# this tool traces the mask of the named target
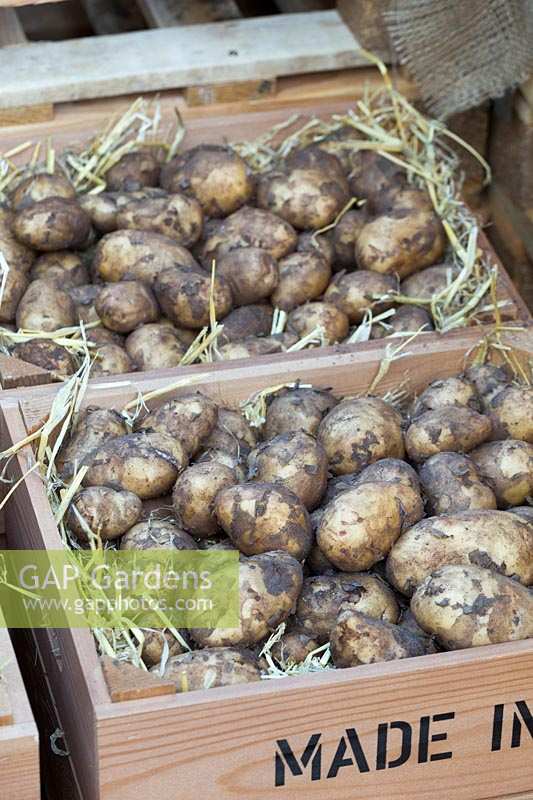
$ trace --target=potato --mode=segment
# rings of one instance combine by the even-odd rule
[[[395,624],[399,618],[399,609],[394,594],[384,581],[373,575],[364,573],[344,573],[346,574],[322,575],[305,578],[294,618],[295,627],[313,637],[321,644],[329,641],[331,632],[335,626],[339,611],[343,603],[348,602],[359,611],[374,618],[382,619]]]
[[[232,298],[231,291],[224,279],[215,277],[213,283],[209,274],[201,274],[181,268],[172,268],[160,272],[155,281],[154,290],[159,303],[165,314],[169,318],[177,325],[185,328],[200,329],[210,323],[210,299],[212,295],[216,318],[221,321],[232,309]]]
[[[18,328],[29,330],[51,332],[61,328],[75,325],[77,321],[74,304],[67,293],[45,280],[39,279],[30,284],[20,300],[16,314],[16,323]]]
[[[420,189],[408,184],[397,183],[379,195],[373,205],[374,214],[387,214],[394,212],[399,215],[409,215],[415,213],[425,213],[434,211],[433,203],[428,192],[424,189]]]
[[[314,301],[298,307],[290,312],[287,321],[287,327],[301,338],[315,331],[318,326],[322,329],[323,344],[333,344],[341,341],[347,337],[349,332],[349,321],[348,316],[331,303]]]
[[[279,279],[277,263],[268,251],[253,247],[235,249],[223,256],[216,262],[216,275],[224,277],[231,289],[235,305],[240,306],[246,306],[269,298],[276,287]]]
[[[444,254],[446,243],[445,235],[440,220],[434,212],[413,213],[406,216],[402,210],[393,210],[387,214],[380,215],[365,225],[359,234],[355,247],[356,261],[360,269],[375,271],[384,274],[397,274],[401,280],[414,273],[437,262]]]
[[[224,450],[215,449],[211,449],[206,451],[198,458],[196,463],[211,463],[220,464],[230,468],[235,473],[237,482],[242,482],[246,480],[246,472],[244,463],[241,456],[230,453]]]
[[[480,475],[482,481],[488,485],[494,493],[499,508],[522,505],[533,495],[533,444],[518,440],[509,439],[502,441],[490,442],[479,447],[471,453],[471,457]]]
[[[203,445],[205,449],[216,448],[230,451],[235,447],[235,454],[243,451],[247,452],[257,444],[257,437],[255,432],[247,422],[240,412],[225,408],[219,407],[217,424],[210,434],[204,441]],[[223,448],[218,446],[223,444]]]
[[[165,630],[155,630],[143,629],[144,640],[142,644],[141,658],[147,667],[151,667],[158,666],[161,662],[166,649],[169,659],[182,654],[189,652],[184,646],[181,641],[177,639],[171,631]],[[183,640],[186,640],[184,632],[180,632]]]
[[[397,624],[404,630],[408,631],[412,635],[421,640],[425,647],[428,654],[439,652],[433,637],[425,632],[418,624],[413,614],[409,608],[405,608],[402,612],[400,620]]]
[[[128,335],[125,345],[126,351],[136,368],[142,371],[147,370],[169,368],[178,366],[186,352],[187,348],[180,340],[173,327],[163,323],[148,323],[141,326]]]
[[[271,297],[272,305],[285,311],[289,311],[306,302],[320,296],[326,289],[331,277],[331,269],[326,260],[319,253],[309,252],[297,252],[287,256],[279,261],[278,265],[279,271],[279,279],[278,284]]]
[[[28,341],[19,343],[14,346],[11,352],[14,357],[42,368],[50,371],[62,377],[66,377],[73,374],[76,369],[76,364],[73,357],[66,348],[56,344],[54,340],[40,339],[34,339]]]
[[[297,233],[287,222],[274,214],[264,210],[248,206],[244,206],[224,220],[211,235],[207,237],[202,249],[201,260],[210,270],[212,261],[219,258],[232,250],[244,247],[254,247],[266,250],[276,260],[280,259],[292,252],[297,246]]]
[[[285,551],[299,561],[305,559],[310,550],[313,539],[310,520],[306,509],[295,494],[283,486],[266,483],[251,482],[238,485],[229,485],[217,494],[214,506],[216,517],[223,530],[241,552],[248,556],[274,551]]]
[[[242,648],[218,647],[193,651],[173,657],[168,660],[162,677],[166,680],[171,680],[175,681],[178,692],[203,691],[207,689],[261,681],[261,676],[257,662],[252,652]]]
[[[187,454],[192,457],[199,451],[204,441],[212,432],[217,422],[218,416],[218,410],[216,404],[209,398],[199,393],[190,393],[173,400],[168,401],[154,411],[148,414],[137,426],[139,430],[152,430],[171,435],[181,442]]]
[[[25,275],[30,271],[35,259],[35,253],[28,247],[17,240],[13,232],[13,224],[15,216],[12,212],[0,207],[0,252],[2,252],[11,270]]]
[[[465,378],[460,376],[433,381],[420,395],[414,402],[411,412],[411,417],[415,418],[428,411],[450,406],[467,407],[479,411],[479,404],[475,387]]]
[[[97,276],[105,282],[116,282],[125,279],[131,279],[143,281],[149,284],[153,284],[158,274],[166,270],[180,266],[196,269],[201,273],[201,269],[189,251],[174,240],[156,233],[145,231],[124,230],[110,233],[103,237],[97,245],[93,266]]]
[[[272,483],[284,486],[296,494],[307,509],[312,510],[318,505],[326,488],[328,467],[326,453],[322,445],[310,435],[302,431],[296,431],[279,435],[257,446],[248,456],[249,478],[262,483]]]
[[[516,514],[522,518],[526,521],[533,524],[533,506],[519,506],[508,509],[510,513]]]
[[[404,169],[383,156],[373,151],[363,149],[351,154],[351,171],[349,177],[349,183],[351,194],[359,199],[366,199],[372,210],[378,205],[384,194],[387,195],[390,190],[406,184],[406,174]]]
[[[0,305],[0,323],[9,323],[15,321],[18,307],[22,297],[25,295],[29,285],[29,281],[26,275],[22,272],[15,268],[10,267],[7,273],[5,280],[2,298]],[[1,247],[2,243],[0,238],[0,252],[2,252]]]
[[[382,620],[372,618],[358,611],[348,603],[339,612],[336,624],[331,633],[331,653],[335,666],[343,668],[425,655],[427,651],[425,641],[401,627]]]
[[[290,631],[283,634],[280,640],[273,645],[270,652],[275,661],[282,665],[299,664],[305,661],[305,659],[319,647],[319,643],[313,638],[305,633],[297,631]]]
[[[304,232],[299,234],[296,248],[298,252],[317,252],[325,258],[330,267],[333,267],[335,258],[334,248],[331,239],[324,234],[316,235],[310,232]]]
[[[437,570],[419,586],[411,601],[411,609],[419,625],[430,634],[436,637],[439,643],[448,650],[453,650],[519,640],[533,637],[533,596],[529,590],[509,578],[479,567],[447,565]]]
[[[434,330],[433,322],[429,314],[425,309],[414,306],[404,305],[395,310],[394,314],[386,319],[373,324],[371,334],[371,339],[377,339],[396,334],[404,334],[406,335],[417,332],[425,332]]]
[[[96,322],[100,320],[95,308],[95,302],[101,288],[99,285],[85,284],[86,285],[72,287],[67,289],[67,293],[73,302],[77,319],[85,323]],[[87,338],[91,331],[86,331]],[[99,330],[106,330],[103,327]]]
[[[89,541],[89,535],[87,529],[104,541],[112,540],[119,537],[132,527],[139,519],[142,509],[142,502],[136,495],[128,491],[118,491],[106,487],[92,486],[77,493],[72,500],[67,513],[67,524],[71,531],[83,542]]]
[[[193,538],[173,521],[167,519],[161,520],[152,518],[138,523],[124,534],[120,543],[120,550],[170,549],[185,550],[196,550],[197,546]]]
[[[496,440],[507,439],[521,440],[533,444],[533,387],[511,385],[496,393],[487,403],[485,412],[491,419],[493,430],[492,438]]]
[[[183,192],[195,198],[200,204],[205,214],[211,217],[225,217],[234,212],[250,200],[254,191],[254,181],[252,173],[245,161],[231,147],[209,144],[203,144],[184,152],[165,165],[161,172],[161,184],[168,192]]]
[[[237,628],[191,629],[191,637],[201,647],[219,647],[235,645],[253,645],[263,640],[283,622],[287,619],[294,609],[301,590],[303,577],[301,564],[286,552],[277,551],[246,557],[241,555],[239,567],[239,588],[240,622]]]
[[[329,303],[333,304],[347,315],[351,324],[362,322],[366,312],[370,309],[377,314],[391,307],[394,299],[380,300],[384,295],[391,296],[399,289],[397,279],[392,275],[383,275],[363,270],[350,273],[338,273],[331,282],[324,295],[324,299]]]
[[[444,565],[457,564],[473,565],[491,569],[516,579],[527,585],[533,583],[533,528],[517,516],[502,511],[478,510],[424,519],[402,534],[391,550],[387,560],[387,578],[392,585],[405,595],[410,596],[427,576]]]
[[[257,187],[257,207],[273,212],[296,228],[303,230],[313,230],[322,228],[332,223],[348,202],[349,196],[348,182],[341,172],[334,174],[326,172],[319,168],[295,166],[284,171],[273,171],[259,175]]]
[[[99,325],[86,331],[86,337],[88,341],[98,345],[109,344],[116,344],[120,346],[124,346],[125,338],[121,334],[109,330],[101,325]]]
[[[316,142],[315,146],[326,152],[334,154],[340,162],[345,173],[350,173],[353,167],[353,161],[359,151],[356,149],[357,143],[366,137],[350,125],[344,125]]]
[[[15,217],[13,224],[13,231],[17,239],[24,244],[37,250],[47,252],[82,247],[86,242],[91,232],[91,224],[89,215],[81,208],[77,202],[57,197],[52,197],[34,203],[18,212]]]
[[[237,480],[235,471],[224,465],[214,462],[207,462],[194,464],[185,469],[178,478],[173,490],[173,504],[176,517],[181,526],[194,536],[198,538],[211,538],[221,531],[215,512],[215,498],[222,492],[235,484]]]
[[[400,504],[401,524],[402,531],[415,524],[424,516],[424,505],[421,495],[420,484],[415,472],[410,466],[401,460],[391,459],[382,459],[370,465],[364,469],[355,477],[354,486],[358,486],[362,484],[383,481],[394,485],[397,498]]]
[[[135,371],[135,365],[124,348],[120,345],[112,343],[107,343],[99,346],[95,353],[95,356],[91,370],[92,377],[99,375],[109,375],[129,373]]]
[[[427,510],[430,515],[452,514],[463,511],[472,511],[478,509],[493,509],[497,508],[495,494],[481,479],[478,471],[473,461],[467,456],[457,453],[443,452],[430,457],[420,468],[420,477],[427,500]]]
[[[84,486],[103,486],[132,492],[142,499],[161,496],[167,493],[175,482],[179,473],[187,464],[187,454],[178,441],[162,433],[141,432],[134,434],[129,434],[106,442],[96,449],[87,460],[89,468],[83,481]]]
[[[281,343],[271,337],[249,337],[239,342],[229,342],[217,348],[214,361],[237,360],[283,352],[283,348]]]
[[[223,320],[223,330],[219,333],[218,344],[224,344],[232,342],[239,342],[246,339],[254,337],[264,337],[269,335],[272,327],[273,314],[273,310],[270,305],[258,304],[242,306],[231,311]]]
[[[73,476],[80,466],[85,465],[95,451],[109,439],[124,436],[127,432],[125,421],[118,412],[108,409],[101,409],[90,405],[80,415],[70,433],[70,437],[67,442],[63,444],[55,460],[56,467],[61,477],[67,480]]]
[[[315,143],[304,147],[293,150],[285,159],[285,164],[288,170],[302,169],[303,170],[317,170],[334,180],[344,181],[346,179],[345,170],[340,160],[333,152],[328,152]]]
[[[434,454],[445,451],[462,452],[469,452],[491,437],[492,426],[489,418],[467,407],[457,406],[444,406],[424,413],[412,422],[405,434],[405,448],[410,459],[416,462],[422,462]]]
[[[350,572],[367,570],[387,555],[400,535],[404,522],[404,517],[402,496],[410,497],[412,503],[416,502],[416,493],[409,487],[399,483],[375,481],[361,484],[342,493],[329,503],[324,512],[317,531],[317,543],[326,557],[334,566],[343,571]]]
[[[317,432],[320,423],[324,416],[336,405],[337,401],[329,391],[310,388],[295,388],[293,389],[283,389],[272,398],[267,408],[264,435],[265,440],[269,440],[280,434],[290,433],[296,430],[301,430],[314,436]]]
[[[80,206],[89,216],[93,227],[99,232],[105,234],[117,230],[117,218],[118,208],[116,196],[108,192],[102,192],[96,195],[90,194],[80,195],[78,201]]]
[[[143,282],[130,280],[117,283],[112,283],[105,286],[99,291],[95,301],[95,309],[102,322],[107,328],[122,333],[129,333],[145,323],[154,322],[159,318],[159,308],[156,300],[151,290]]]
[[[356,269],[355,250],[355,244],[361,231],[368,220],[368,215],[365,205],[360,208],[354,208],[344,214],[333,230],[332,237],[334,252],[334,259],[338,269]]]
[[[80,286],[88,283],[90,279],[89,273],[80,255],[70,252],[60,251],[56,253],[47,253],[40,256],[34,264],[31,274],[31,280],[41,279],[39,278],[55,281],[61,289]]]
[[[29,176],[18,183],[10,195],[11,207],[17,212],[32,205],[37,202],[51,198],[59,197],[68,200],[76,199],[76,191],[73,185],[64,174],[58,173],[51,174],[47,172],[43,172]]]
[[[379,398],[365,397],[352,400],[346,400],[340,403],[323,419],[318,431],[318,438],[324,447],[327,454],[330,470],[335,476],[359,471],[373,462],[383,458],[404,458],[404,444],[401,426],[401,417],[393,407]]]
[[[151,152],[143,151],[127,152],[121,159],[105,172],[106,187],[108,191],[120,191],[131,192],[146,187],[156,187],[159,181],[160,169],[158,161]]]
[[[203,225],[203,216],[201,208],[197,201],[183,194],[173,194],[166,197],[150,199],[128,204],[118,211],[116,219],[118,228],[125,229],[142,230],[157,233],[168,237],[185,247],[189,247],[200,239]]]
[[[481,401],[482,406],[485,411],[489,407],[490,401],[494,396],[509,385],[511,381],[511,377],[505,367],[492,364],[484,364],[470,367],[466,370],[465,376],[475,387]]]
[[[445,290],[451,283],[456,274],[456,270],[453,265],[445,263],[426,268],[402,280],[400,287],[400,293],[415,300],[428,301]]]

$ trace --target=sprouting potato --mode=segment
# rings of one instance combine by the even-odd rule
[[[440,452],[449,451],[466,453],[472,450],[490,438],[492,430],[490,419],[468,407],[458,406],[443,406],[423,413],[412,422],[405,434],[405,446],[409,458],[417,462],[421,462],[433,455]]]
[[[104,541],[116,539],[133,527],[140,517],[142,509],[142,502],[138,496],[128,491],[118,491],[105,487],[92,486],[77,493],[72,500],[67,515],[67,525],[81,541],[88,541],[90,537],[89,531],[98,536]]]
[[[215,501],[222,492],[235,485],[237,478],[234,470],[222,464],[214,462],[205,462],[191,465],[180,474],[173,490],[173,503],[176,517],[184,529],[197,538],[210,538],[220,532],[220,527],[215,513],[216,507]]]

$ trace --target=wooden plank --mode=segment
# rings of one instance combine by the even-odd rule
[[[44,104],[40,104],[28,106],[16,106],[8,108],[0,109],[0,127],[16,125],[25,125],[48,121],[54,119],[54,106],[49,102]]]
[[[385,53],[390,61],[396,60],[384,21],[383,14],[393,6],[393,0],[337,0],[337,8],[341,16],[363,47],[372,51]]]
[[[151,27],[157,28],[198,24],[236,19],[242,17],[236,0],[195,0],[191,2],[187,0],[136,0],[146,20]]]
[[[9,389],[20,386],[26,386],[39,385],[45,383],[52,383],[53,379],[51,375],[47,370],[14,357],[0,354],[0,386],[4,389]]]
[[[172,681],[166,681],[151,673],[146,672],[131,664],[119,661],[108,656],[104,656],[101,661],[103,673],[112,703],[160,696],[177,694],[176,684]]]
[[[0,7],[0,47],[5,47],[18,45],[26,43],[27,39],[15,9],[11,8],[4,8]]]
[[[367,63],[351,33],[335,11],[296,15],[284,15],[176,28],[161,29],[57,42],[33,44],[18,47],[8,53],[0,51],[0,107],[36,103],[75,100],[102,95],[113,96],[126,92],[138,92],[241,80],[268,79],[275,75],[303,73],[357,66]]]
[[[264,79],[188,87],[185,91],[185,100],[189,106],[199,106],[246,101],[259,101],[268,96],[276,95],[276,78]]]

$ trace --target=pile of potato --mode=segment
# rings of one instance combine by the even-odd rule
[[[408,184],[403,170],[376,153],[353,149],[353,129],[294,152],[274,171],[255,175],[231,147],[201,144],[162,165],[150,149],[128,153],[106,172],[107,191],[79,196],[63,172],[31,174],[17,181],[5,206],[0,206],[0,249],[10,267],[0,307],[1,325],[48,333],[80,322],[102,322],[88,332],[88,340],[99,347],[94,373],[109,374],[177,366],[200,330],[210,322],[211,275],[213,260],[217,264],[212,296],[216,319],[225,325],[218,339],[216,358],[225,360],[282,352],[321,326],[325,345],[344,341],[370,308],[376,314],[394,307],[392,300],[378,301],[394,292],[424,300],[447,286],[454,268],[442,261],[445,255],[445,233],[426,192]],[[38,338],[15,345],[13,355],[64,376],[76,368],[70,353],[50,339]],[[426,309],[415,305],[402,305],[385,323],[373,325],[373,338],[401,331],[432,330],[432,321]],[[289,314],[284,332],[271,334],[275,307]],[[332,225],[353,197],[365,202],[348,210],[330,230],[314,237],[313,232]]]
[[[147,632],[142,655],[148,668],[158,669],[163,653],[169,653],[164,672],[182,691],[259,680],[264,664],[259,652],[267,639],[284,622],[287,628],[271,652],[281,665],[297,664],[329,641],[334,666],[344,667],[533,637],[533,473],[533,387],[516,385],[504,368],[488,365],[470,367],[463,375],[433,382],[403,414],[379,397],[337,399],[327,390],[287,387],[270,396],[263,428],[252,429],[241,412],[220,407],[201,393],[185,394],[138,418],[131,432],[118,412],[89,406],[82,414],[55,464],[67,484],[80,466],[88,466],[81,490],[73,497],[66,524],[84,547],[92,532],[106,546],[122,548],[239,549],[241,625],[233,629],[199,629],[183,632],[192,650],[186,651],[170,632]]]

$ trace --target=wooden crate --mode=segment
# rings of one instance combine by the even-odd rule
[[[533,710],[533,641],[511,643],[277,681],[185,694],[112,702],[89,630],[36,631],[36,637],[85,800],[121,800],[134,794],[148,799],[264,800],[272,798],[323,800],[374,800],[375,796],[405,800],[512,798],[533,799],[533,740],[520,715]],[[257,363],[252,369],[233,365],[216,374],[205,373],[200,389],[218,401],[234,407],[256,390],[295,379],[331,389],[340,396],[366,391],[386,353],[384,342],[372,342],[349,354],[304,353],[275,363]],[[409,346],[409,356],[393,362],[379,389],[384,392],[407,377],[412,391],[422,389],[429,381],[458,373],[480,337],[478,330],[452,333],[435,344],[422,337]],[[17,548],[59,548],[60,538],[39,477],[34,472],[18,487],[6,509],[8,545]],[[55,389],[39,387],[30,392],[4,393],[0,405],[3,440],[19,441],[47,414]],[[142,392],[163,386],[164,380],[138,377],[134,382],[92,386],[84,402],[119,408]],[[533,355],[532,328],[505,336],[525,363]],[[34,457],[28,447],[12,463],[12,478],[21,477]],[[412,734],[409,757],[400,767],[398,727]],[[322,745],[322,759],[311,757],[312,737]],[[350,750],[357,737],[367,765]]]
[[[40,800],[39,760],[39,745],[37,729],[33,717],[8,631],[4,628],[0,628],[0,670],[2,677],[0,681],[0,797],[4,800]]]

